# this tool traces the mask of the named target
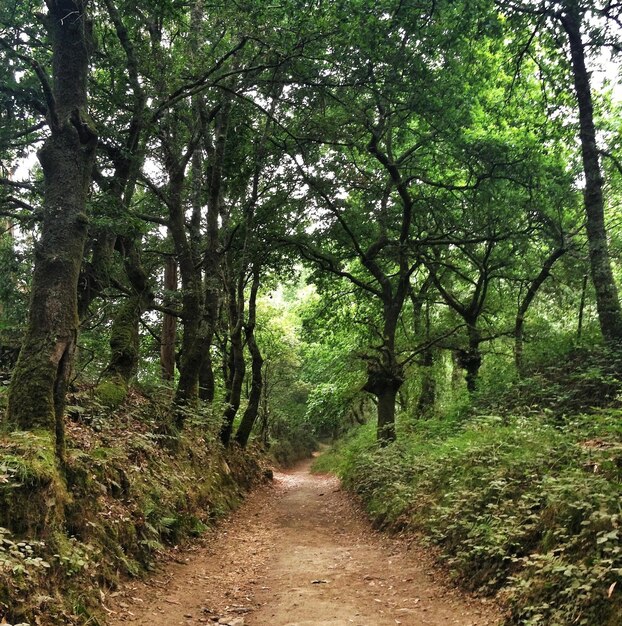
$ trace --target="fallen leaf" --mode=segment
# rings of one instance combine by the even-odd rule
[[[611,598],[617,583],[617,581],[615,582],[613,582],[608,589],[607,596],[609,598]]]

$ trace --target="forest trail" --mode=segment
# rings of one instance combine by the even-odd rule
[[[431,565],[431,558],[420,548],[410,546],[405,541],[374,532],[334,476],[309,474],[310,460],[290,472],[276,473],[274,483],[252,493],[242,507],[201,545],[189,551],[179,551],[146,583],[129,582],[123,590],[103,599],[112,626],[132,624],[146,626],[216,624],[236,626],[385,626],[400,624],[407,626],[482,626],[499,624],[499,614],[490,603],[467,597],[445,585]]]

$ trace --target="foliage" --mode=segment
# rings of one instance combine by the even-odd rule
[[[218,424],[209,412],[189,414],[187,433],[171,447],[170,438],[158,432],[162,413],[169,409],[162,400],[149,400],[133,392],[114,416],[93,397],[93,391],[82,390],[71,398],[72,421],[68,424],[68,444],[65,468],[67,488],[60,482],[53,446],[45,433],[8,433],[0,441],[0,512],[0,614],[8,620],[35,620],[44,615],[46,624],[82,624],[86,618],[98,624],[99,587],[113,589],[124,575],[136,576],[150,569],[154,560],[166,545],[177,544],[199,534],[239,503],[244,492],[262,473],[256,453],[243,454],[233,451],[225,458],[217,440]]]
[[[578,345],[562,335],[557,338],[557,346],[553,338],[548,344],[547,353],[539,358],[523,378],[503,381],[495,371],[495,378],[481,392],[475,401],[473,410],[477,411],[484,407],[490,411],[504,410],[519,414],[544,413],[554,423],[564,423],[578,414],[604,408],[620,406],[620,391],[622,379],[622,355],[617,347],[598,345],[589,347],[585,344]],[[560,360],[565,364],[560,369]]]
[[[53,47],[65,40],[46,31],[66,21],[40,19],[44,2],[29,0],[0,6],[0,404],[4,423],[32,431],[7,433],[0,448],[0,520],[7,572],[22,564],[8,592],[24,599],[43,581],[37,557],[49,563],[50,584],[70,585],[83,570],[92,582],[111,583],[119,572],[142,572],[162,544],[189,536],[234,502],[242,475],[231,476],[216,438],[239,422],[244,406],[257,407],[252,444],[283,465],[309,454],[319,440],[347,436],[317,467],[335,467],[363,497],[380,525],[421,528],[439,545],[462,582],[494,590],[508,584],[514,620],[535,624],[564,619],[605,619],[622,586],[599,604],[598,594],[620,566],[614,543],[619,462],[620,353],[600,340],[616,336],[615,276],[620,277],[620,111],[615,86],[597,84],[601,50],[620,53],[620,4],[571,0],[543,3],[473,0],[332,2],[226,3],[216,9],[201,2],[74,2],[84,26],[82,77],[52,59]],[[32,165],[37,150],[73,127],[96,153],[94,171],[50,181],[50,172]],[[35,297],[54,283],[46,278],[33,290],[32,278],[45,259],[52,278],[74,277],[42,304]],[[63,220],[78,206],[63,195],[80,180],[83,204],[72,222],[81,234],[55,249],[69,231]],[[24,328],[46,335],[27,344],[7,403],[5,390]],[[80,107],[62,105],[61,82],[81,88]],[[163,383],[159,360],[162,343],[178,369]],[[250,354],[261,369],[261,396],[251,395]],[[371,413],[378,413],[378,439],[402,441],[379,452],[375,448]],[[67,327],[53,329],[47,314],[66,315]],[[71,124],[57,123],[58,114],[72,110]],[[612,277],[607,257],[594,261],[611,243]],[[226,457],[242,467],[235,445]],[[47,164],[71,165],[76,159],[58,158]],[[68,451],[63,453],[62,430],[69,430]],[[135,392],[136,376],[150,401]],[[248,302],[259,290],[256,315]]]
[[[622,554],[619,548],[622,447],[619,410],[613,409],[594,415],[577,416],[561,427],[551,424],[545,415],[520,417],[509,414],[476,416],[466,422],[431,420],[417,424],[410,435],[386,449],[376,449],[369,427],[362,428],[327,459],[316,462],[316,469],[335,469],[343,478],[346,485],[361,497],[375,524],[384,528],[417,530],[440,549],[441,559],[464,586],[493,594],[502,588],[501,596],[511,611],[507,624],[615,624],[621,605],[619,588],[622,583]]]
[[[277,416],[273,417],[270,429],[271,439],[269,453],[270,457],[281,467],[290,467],[302,459],[308,458],[317,448],[318,442],[313,430],[313,425],[308,422],[297,422],[288,418]]]

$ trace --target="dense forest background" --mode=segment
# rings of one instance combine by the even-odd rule
[[[131,491],[117,443],[127,438],[133,453],[165,463],[197,454],[168,487],[172,495],[201,480],[201,468],[230,462],[238,485],[260,469],[248,445],[286,463],[302,457],[321,439],[347,437],[324,462],[362,496],[380,525],[423,529],[441,547],[456,577],[475,589],[506,590],[516,624],[619,624],[622,565],[619,538],[622,453],[620,419],[622,314],[617,287],[621,277],[622,117],[617,59],[622,47],[622,5],[613,1],[388,0],[241,2],[86,0],[24,0],[0,5],[0,402],[4,432],[0,471],[0,564],[12,575],[0,585],[0,607],[11,620],[43,610],[28,599],[41,569],[51,568],[65,583],[93,558],[86,526],[91,474],[114,501]],[[117,529],[114,541],[135,543],[134,553],[109,551],[108,584],[120,570],[135,574],[165,537],[197,530],[198,519],[175,517],[178,500],[158,508],[161,492],[126,538]],[[215,494],[205,491],[187,508],[200,507]],[[83,596],[69,612],[91,611]],[[104,544],[111,525],[95,533]],[[61,600],[56,615],[71,619]],[[42,536],[58,558],[46,556]]]

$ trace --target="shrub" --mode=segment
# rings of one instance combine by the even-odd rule
[[[382,450],[375,446],[370,428],[362,429],[326,464],[338,470],[346,486],[361,497],[376,526],[418,531],[440,548],[441,557],[458,581],[468,588],[492,594],[500,590],[511,612],[507,623],[535,626],[550,624],[614,624],[619,615],[622,586],[622,551],[620,547],[622,446],[620,442],[620,416],[615,410],[591,420],[585,415],[562,427],[550,425],[546,418],[482,416],[462,426],[432,420],[420,423],[411,435]]]

